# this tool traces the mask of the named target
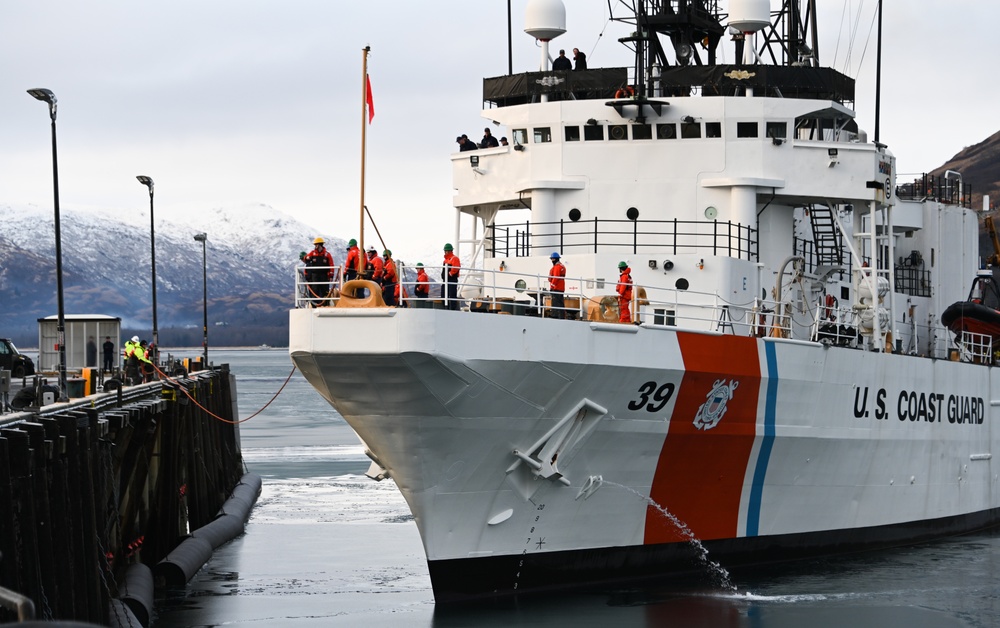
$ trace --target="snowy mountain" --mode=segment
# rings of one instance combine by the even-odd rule
[[[287,310],[292,306],[294,273],[300,251],[310,249],[316,230],[264,204],[211,209],[190,214],[156,214],[157,319],[161,345],[200,344],[202,320],[202,244],[192,239],[196,233],[207,232],[207,272],[210,337],[218,344],[283,344],[287,342]],[[87,213],[61,210],[61,220],[64,301],[66,314],[103,314],[121,317],[123,328],[148,336],[152,326],[149,213]],[[0,336],[8,336],[28,346],[37,343],[37,319],[57,313],[53,211],[49,207],[0,205]],[[324,235],[337,262],[343,262],[347,242]]]

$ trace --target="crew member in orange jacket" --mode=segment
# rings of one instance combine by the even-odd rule
[[[429,294],[430,281],[423,264],[418,262],[416,265],[417,270],[416,285],[414,289],[416,297],[419,299],[424,299],[428,298]]]
[[[396,290],[398,279],[396,266],[391,256],[391,250],[385,249],[383,252],[383,272],[382,277],[383,295],[383,299],[387,305],[393,306],[397,305]]]
[[[549,274],[549,287],[551,298],[551,317],[558,319],[565,319],[566,315],[564,298],[566,269],[560,260],[560,254],[554,251],[550,256],[552,263],[552,267]]]
[[[384,272],[382,259],[378,256],[376,251],[374,248],[370,248],[367,252],[366,279],[367,278],[381,285],[383,278],[383,272]]]
[[[402,282],[397,282],[395,286],[394,295],[396,303],[401,307],[409,307],[408,302],[408,294]]]
[[[444,246],[444,256],[442,272],[442,278],[445,282],[445,286],[446,308],[450,310],[459,310],[458,291],[458,282],[460,271],[460,261],[457,255],[453,253],[453,245],[447,242]]]
[[[618,300],[620,315],[620,322],[625,323],[631,323],[630,304],[633,292],[633,283],[630,274],[630,269],[625,261],[621,261],[618,265],[620,272],[620,277],[617,286]]]
[[[344,277],[345,281],[356,279],[361,268],[362,268],[359,249],[356,239],[351,239],[348,244],[347,255],[345,262]]]

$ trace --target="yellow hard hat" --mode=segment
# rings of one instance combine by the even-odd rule
[[[321,244],[325,244],[325,240],[321,237],[316,237],[318,238],[315,238],[313,243],[314,245]]]

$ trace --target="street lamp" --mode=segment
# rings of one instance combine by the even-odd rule
[[[203,349],[204,353],[203,362],[203,369],[208,369],[208,360],[207,305],[207,256],[206,252],[207,244],[207,233],[199,233],[194,236],[194,240],[202,243],[203,247]]]
[[[51,121],[52,153],[54,192],[54,215],[57,297],[58,306],[57,329],[59,356],[59,402],[68,402],[67,389],[65,336],[65,314],[64,309],[60,214],[58,183],[57,150],[56,133],[57,98],[51,90],[40,88],[27,90],[30,95],[38,100],[48,103]]]
[[[150,231],[151,247],[152,298],[152,330],[153,344],[156,348],[153,354],[155,364],[159,349],[157,317],[156,282],[155,241],[154,206],[154,182],[149,176],[140,175],[136,177],[140,183],[148,188],[150,200],[150,217],[151,227]]]

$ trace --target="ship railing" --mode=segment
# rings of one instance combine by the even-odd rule
[[[622,303],[617,292],[617,281],[613,279],[568,276],[564,278],[566,287],[562,307],[555,306],[548,275],[517,273],[506,270],[464,270],[456,287],[459,297],[456,309],[478,313],[504,313],[550,318],[604,322],[629,322],[653,326],[678,327],[731,334],[781,337],[790,338],[800,329],[807,329],[811,321],[802,319],[788,303],[781,304],[760,299],[740,303],[727,301],[715,293],[634,284],[628,306],[628,321],[622,319]],[[423,308],[448,308],[443,283],[432,283],[429,298],[416,298],[416,281],[403,281],[405,306]],[[424,267],[429,275],[436,277],[441,267]]]
[[[339,286],[342,282],[342,267],[336,266],[300,266],[295,269],[295,308],[317,307],[331,305],[335,303],[339,295]]]
[[[972,185],[963,181],[961,175],[954,171],[946,171],[945,175],[921,174],[897,174],[896,196],[900,199],[921,201],[928,200],[937,200],[943,203],[957,205],[970,209],[972,205]],[[898,182],[905,177],[911,179],[905,183]]]
[[[822,298],[801,308],[797,302],[757,299],[746,302],[732,302],[714,293],[635,284],[629,304],[630,322],[650,327],[668,327],[744,336],[808,340],[834,346],[857,348],[874,343],[862,333],[862,312],[852,304],[842,304]],[[548,275],[515,273],[505,270],[463,269],[456,286],[458,297],[454,309],[474,313],[499,313],[592,322],[621,323],[621,311],[616,279],[567,276],[563,307],[554,307]],[[998,363],[1000,342],[988,335],[966,332],[957,336],[940,325],[911,324],[895,330],[897,337],[886,338],[887,347],[876,349],[916,356],[991,365]],[[297,268],[295,307],[332,307],[339,298],[341,266],[312,268],[316,272],[333,271],[338,281],[315,281],[305,275],[305,268]],[[418,298],[412,272],[400,272],[411,277],[400,280],[403,307],[446,309],[449,305],[444,284],[438,281],[444,267],[428,266],[424,269],[432,278],[427,298]]]
[[[564,306],[554,305],[548,275],[517,273],[500,270],[464,269],[456,286],[458,297],[454,308],[470,312],[520,314],[540,317],[622,323],[622,303],[618,297],[616,280],[590,277],[565,277],[567,291],[563,294]],[[760,300],[743,303],[730,302],[713,293],[635,284],[629,302],[629,322],[654,326],[678,327],[732,334],[792,338],[798,328],[808,327],[790,305]],[[295,272],[295,308],[334,307],[341,296],[342,267],[298,267]],[[437,281],[444,268],[440,266],[425,266],[425,272],[436,279],[429,284],[428,298],[417,298],[417,282],[411,278],[400,280],[402,307],[447,309],[449,305],[444,283]]]
[[[704,253],[754,261],[758,260],[758,231],[750,226],[738,222],[722,221],[646,220],[631,220],[600,219],[596,218],[585,220],[566,220],[495,225],[489,228],[486,239],[488,256],[495,258],[512,257],[528,257],[553,250],[566,254],[578,253],[616,252],[621,254],[658,253],[675,255],[683,253]]]
[[[963,331],[955,340],[955,346],[949,353],[949,358],[953,360],[992,365],[996,361],[997,353],[994,346],[994,338],[990,335]]]

